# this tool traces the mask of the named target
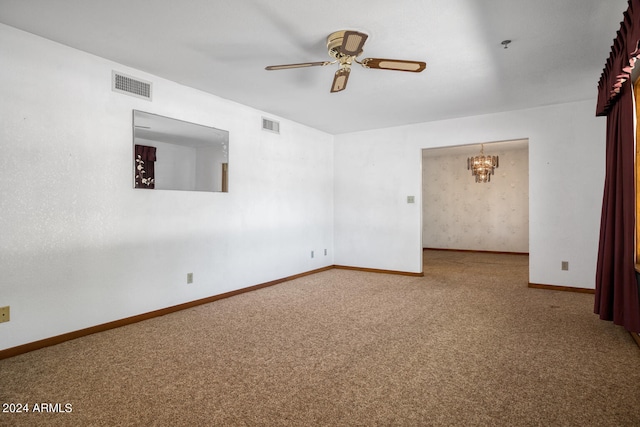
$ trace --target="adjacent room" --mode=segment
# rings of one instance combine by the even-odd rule
[[[640,425],[640,303],[637,276],[635,102],[640,15],[640,0],[486,1],[481,0],[296,2],[290,0],[208,1],[0,0],[0,425]]]
[[[423,248],[517,253],[528,254],[529,243],[528,140],[516,140],[443,148],[425,149],[422,153],[423,179],[422,183],[423,219],[422,235]],[[476,180],[468,161],[476,160],[484,165],[486,158],[496,159],[485,178],[479,174]]]

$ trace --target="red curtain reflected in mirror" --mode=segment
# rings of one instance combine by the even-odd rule
[[[134,155],[135,181],[135,188],[142,188],[155,189],[155,178],[154,167],[156,159],[156,147],[140,145],[135,145]]]

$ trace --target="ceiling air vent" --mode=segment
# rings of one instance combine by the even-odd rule
[[[115,71],[112,71],[112,90],[119,93],[130,95],[149,100],[151,100],[151,95],[152,83],[138,79]]]
[[[263,117],[262,120],[262,129],[268,131],[280,134],[279,129],[279,122],[269,119]]]

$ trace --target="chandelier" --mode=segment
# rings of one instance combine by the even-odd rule
[[[499,166],[498,156],[485,156],[484,153],[483,145],[481,145],[481,152],[479,156],[469,157],[467,160],[467,169],[472,171],[472,174],[475,178],[476,183],[490,182],[490,176],[494,173],[494,169]]]

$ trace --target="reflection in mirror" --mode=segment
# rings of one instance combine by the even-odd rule
[[[134,188],[220,192],[228,192],[228,158],[229,132],[211,127],[196,124],[145,112],[133,110],[134,166]]]

